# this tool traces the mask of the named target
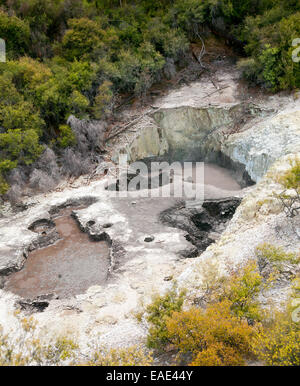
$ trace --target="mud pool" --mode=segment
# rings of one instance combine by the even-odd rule
[[[69,297],[85,292],[91,285],[100,285],[105,283],[107,277],[109,265],[109,248],[105,241],[96,241],[90,240],[88,235],[80,230],[78,225],[75,220],[71,215],[73,209],[68,208],[62,211],[54,220],[57,232],[59,233],[60,239],[54,244],[43,248],[37,249],[29,254],[23,269],[10,275],[5,285],[5,289],[25,298],[35,298],[41,295],[50,294],[54,294],[61,298]],[[46,232],[43,226],[34,230],[37,232]]]
[[[231,191],[237,191],[241,189],[241,187],[235,179],[232,172],[230,170],[212,163],[204,163],[204,186],[210,185],[220,189]],[[188,168],[184,170],[186,170],[187,174],[192,175],[192,182],[195,183],[196,181],[196,164],[192,163],[191,167],[193,168],[190,172]]]
[[[74,207],[62,209],[48,221],[41,220],[28,229],[39,234],[40,238],[39,248],[29,253],[28,257],[22,269],[9,275],[5,284],[5,290],[9,291],[20,296],[24,299],[36,299],[40,297],[49,295],[61,298],[69,298],[86,292],[90,286],[103,285],[107,282],[110,265],[110,251],[107,242],[89,237],[88,233],[82,232],[72,213],[85,207]],[[199,215],[198,211],[188,211],[183,215],[178,208],[182,206],[181,201],[173,197],[165,198],[160,197],[139,199],[133,206],[131,198],[114,200],[113,206],[121,213],[125,214],[134,231],[131,238],[134,244],[140,229],[146,229],[148,234],[155,234],[159,228],[159,222],[166,222],[172,227],[177,227],[188,232],[187,239],[198,248],[181,254],[184,257],[196,257],[198,252],[206,248],[212,241],[210,233],[215,227],[214,217],[210,218],[211,227],[199,236],[199,226],[190,226],[192,216]],[[227,192],[227,197],[241,190],[239,185],[234,178],[231,171],[213,164],[204,164],[204,172],[205,200],[220,198],[214,196],[216,192]],[[191,170],[185,169],[194,182],[196,170],[196,164],[189,164]],[[168,208],[172,208],[172,220],[161,216],[162,213],[169,213]],[[184,221],[177,220],[177,211],[181,218],[187,217]],[[181,173],[181,168],[175,169],[174,173]],[[150,246],[155,249],[156,240]],[[222,220],[223,228],[218,231],[224,230],[225,224]],[[183,184],[187,177],[183,174]],[[234,206],[233,215],[238,202]],[[121,267],[123,262],[119,261]]]

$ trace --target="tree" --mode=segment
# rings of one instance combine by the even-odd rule
[[[39,145],[39,138],[37,133],[34,129],[30,129],[23,131],[20,129],[15,129],[13,130],[9,130],[5,133],[0,133],[0,144],[1,156],[2,160],[8,159],[8,160],[12,161],[11,166],[15,167],[18,164],[29,165],[33,163],[41,154],[43,150],[43,146]]]
[[[79,19],[71,19],[68,24],[70,28],[66,32],[63,38],[61,46],[61,52],[64,57],[69,60],[88,58],[93,52],[97,52],[99,55],[103,54],[107,48],[104,43],[103,40],[105,36],[105,31],[101,28],[101,24],[87,18],[81,18]]]
[[[97,119],[100,119],[108,117],[112,112],[113,106],[113,100],[112,83],[109,81],[104,81],[98,88],[97,94],[95,98],[94,104],[92,109],[94,117]]]
[[[60,125],[59,128],[59,135],[57,139],[57,142],[60,147],[65,148],[73,146],[76,144],[76,139],[75,135],[72,130],[68,125]]]
[[[22,20],[15,16],[11,16],[6,13],[0,9],[0,37],[6,41],[7,56],[10,58],[22,56],[23,54],[27,52],[28,48],[30,33],[30,29],[28,24],[26,21]]]
[[[39,113],[34,113],[34,108],[31,103],[22,101],[22,102],[13,105],[7,106],[1,110],[0,115],[0,120],[3,126],[7,130],[9,130],[18,128],[23,130],[32,129],[36,131],[36,132],[40,134],[42,133],[42,129],[45,123],[40,117]]]

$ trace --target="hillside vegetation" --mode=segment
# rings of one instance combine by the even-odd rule
[[[171,365],[206,366],[245,366],[253,363],[271,366],[300,366],[300,330],[299,317],[291,318],[299,313],[298,301],[300,288],[299,276],[294,278],[290,299],[284,310],[280,311],[272,303],[263,308],[259,302],[259,294],[272,286],[279,277],[280,272],[274,264],[271,276],[265,278],[261,275],[257,262],[253,260],[230,276],[220,277],[214,269],[207,267],[206,293],[202,305],[196,305],[195,298],[185,290],[179,291],[175,282],[173,287],[163,295],[154,295],[152,302],[136,314],[137,322],[146,324],[148,331],[147,342],[148,350],[144,345],[110,350],[95,340],[90,340],[88,353],[83,351],[71,336],[55,336],[48,342],[37,337],[36,332],[37,325],[33,317],[25,317],[18,309],[14,314],[18,324],[19,338],[14,341],[0,329],[0,366],[49,365],[118,366],[150,366],[155,364],[153,354],[157,359],[162,354],[167,355]],[[258,246],[257,254],[271,262],[287,260],[299,263],[299,255],[289,253],[270,245]],[[193,306],[185,304],[187,299],[193,302]]]
[[[61,174],[68,175],[84,173],[90,169],[91,153],[98,153],[92,146],[99,139],[97,133],[90,133],[88,140],[72,130],[66,123],[68,116],[73,113],[76,117],[104,120],[111,116],[121,95],[144,96],[152,85],[163,77],[165,68],[171,63],[178,67],[186,66],[189,42],[198,42],[210,32],[225,38],[228,44],[233,45],[244,58],[239,63],[247,80],[274,91],[297,88],[300,84],[300,65],[291,59],[293,50],[292,40],[300,37],[300,4],[298,0],[157,0],[152,1],[66,0],[1,0],[0,5],[0,37],[6,41],[7,53],[7,63],[0,63],[0,195],[15,201],[24,185],[46,189],[55,185]]]

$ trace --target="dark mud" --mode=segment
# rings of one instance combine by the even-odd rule
[[[201,208],[186,208],[183,204],[178,204],[164,211],[160,215],[160,221],[165,224],[183,230],[187,232],[186,239],[196,247],[199,253],[204,252],[208,246],[220,238],[222,233],[226,228],[229,222],[233,216],[238,206],[240,205],[241,199],[236,197],[231,197],[223,199],[206,200]]]

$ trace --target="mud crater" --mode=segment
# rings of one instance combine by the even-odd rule
[[[186,239],[196,247],[197,253],[184,257],[197,257],[199,253],[204,252],[208,246],[220,238],[222,233],[226,228],[234,214],[241,201],[241,198],[233,197],[215,200],[206,200],[203,204],[201,208],[186,208],[184,202],[177,204],[171,208],[164,211],[160,214],[160,221],[163,223],[175,228],[183,230],[187,232]]]
[[[214,159],[220,163],[204,163],[203,176],[204,195],[205,199],[202,205],[189,201],[190,207],[184,199],[174,200],[171,187],[169,202],[169,208],[165,209],[158,213],[158,220],[163,224],[186,231],[186,240],[190,242],[195,248],[181,251],[181,256],[185,258],[193,258],[204,252],[209,245],[218,240],[232,218],[242,199],[241,189],[246,186],[253,184],[243,169],[234,168],[232,164],[226,163],[224,158],[222,162],[219,157]],[[186,168],[182,174],[181,161],[173,169],[169,179],[163,179],[163,173],[168,172],[163,169],[158,172],[152,171],[150,161],[162,162],[162,159],[152,158],[147,158],[148,168],[148,174],[143,174],[139,171],[136,173],[127,172],[127,190],[130,191],[130,183],[134,177],[139,176],[139,181],[144,181],[143,186],[149,188],[148,199],[146,196],[144,204],[152,207],[153,212],[157,211],[159,205],[151,200],[151,188],[159,186],[168,183],[172,186],[174,176],[179,173],[182,178],[182,184],[192,183],[196,183],[197,168],[200,165],[195,161],[190,161],[189,165],[185,165]],[[119,191],[121,187],[118,178],[115,184],[108,185],[108,189]],[[125,213],[129,216],[136,217],[134,213]],[[140,190],[140,185],[136,184],[136,190]],[[144,242],[152,242],[147,237]],[[138,200],[138,206],[142,205]],[[152,233],[156,230],[152,229]]]
[[[204,178],[203,182],[205,186],[210,185],[222,190],[237,191],[244,187],[255,184],[248,177],[247,173],[242,171],[238,174],[237,170],[230,164],[226,164],[215,162],[193,161],[189,161],[189,164],[184,166],[183,161],[167,161],[170,166],[173,162],[177,162],[176,166],[172,165],[170,176],[168,167],[160,169],[157,171],[151,169],[151,162],[164,162],[164,160],[156,158],[150,158],[142,160],[148,167],[148,173],[145,174],[139,170],[135,172],[128,171],[122,178],[127,179],[125,189],[129,191],[141,190],[142,186],[148,189],[152,189],[173,183],[176,175],[182,175],[182,183],[197,183],[196,176],[196,170],[199,163],[203,163]],[[115,191],[119,191],[124,190],[119,178],[116,181],[106,187],[106,190]],[[137,177],[139,177],[139,182],[131,186],[130,182]]]
[[[49,211],[50,218],[41,218],[30,225],[28,229],[39,235],[30,245],[25,253],[27,258],[22,270],[9,274],[4,285],[4,289],[19,295],[22,299],[18,301],[19,308],[30,313],[44,311],[53,299],[65,299],[84,293],[90,287],[94,285],[105,285],[111,270],[119,267],[124,259],[126,252],[120,243],[110,238],[108,229],[115,225],[107,221],[99,227],[97,220],[92,218],[84,225],[79,220],[78,211],[86,208],[98,200],[93,197],[87,197],[74,200],[72,199],[58,205],[51,207]],[[185,202],[172,199],[166,199],[165,208],[157,206],[146,198],[145,205],[150,207],[146,210],[152,211],[151,205],[155,205],[155,218],[163,224],[186,231],[186,240],[194,246],[180,253],[183,258],[192,258],[196,257],[221,236],[242,199],[234,197],[205,200],[202,207],[190,208],[186,207]],[[206,164],[204,172],[204,186],[213,186],[218,190],[234,195],[233,191],[239,191],[241,187],[229,170],[212,164]],[[162,186],[162,172],[156,174],[158,185]],[[151,188],[150,181],[153,176],[149,174],[144,176],[148,181],[148,188]],[[132,217],[131,222],[140,216],[134,212],[127,215]],[[146,237],[144,241],[151,244],[154,238]],[[183,183],[189,183],[194,182],[183,176]],[[124,208],[123,202],[119,202],[121,213]],[[137,175],[129,175],[129,181]],[[175,169],[174,173],[180,172]]]
[[[79,210],[84,209],[97,200],[89,197],[79,200],[70,200],[63,204],[50,208],[51,219],[40,219],[31,224],[28,229],[39,234],[38,238],[28,247],[29,252],[25,253],[27,258],[21,270],[11,273],[5,280],[4,289],[22,297],[18,304],[21,309],[29,311],[43,311],[49,304],[50,299],[69,298],[85,292],[88,288],[94,285],[105,285],[108,276],[110,265],[110,253],[108,240],[103,237],[99,241],[96,237],[92,237],[84,230],[80,229],[75,213]]]

